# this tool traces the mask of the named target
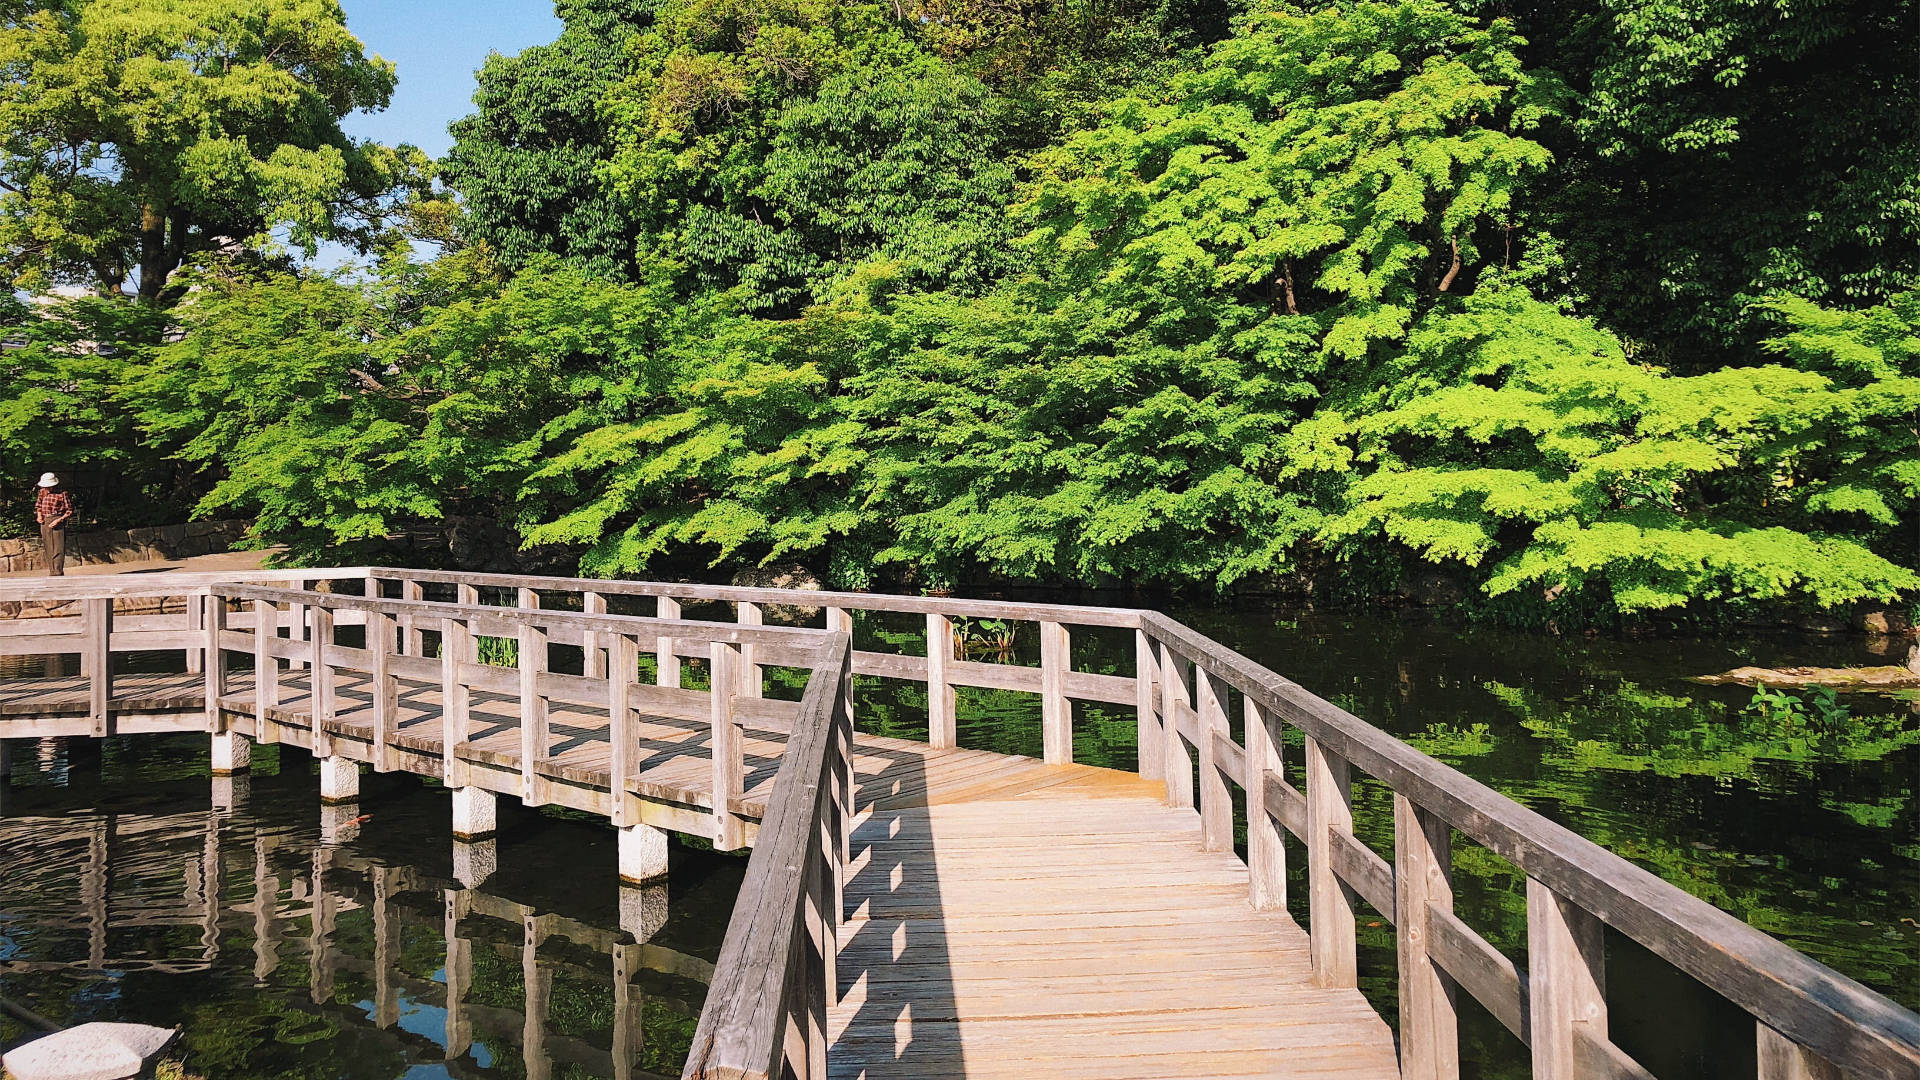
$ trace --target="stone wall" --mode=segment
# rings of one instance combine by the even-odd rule
[[[243,521],[206,521],[111,532],[70,533],[67,538],[67,566],[84,564],[151,562],[186,558],[228,551],[243,535],[248,523]],[[45,569],[41,540],[35,539],[0,540],[0,572],[32,571]]]

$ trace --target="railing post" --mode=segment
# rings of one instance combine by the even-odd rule
[[[1160,678],[1154,643],[1144,630],[1135,630],[1136,658],[1137,770],[1139,775],[1146,780],[1163,779],[1165,770],[1165,752],[1162,745],[1163,727],[1159,716]]]
[[[82,664],[89,681],[89,708],[94,737],[104,737],[109,734],[111,717],[112,679],[110,646],[113,617],[111,598],[88,598],[82,604],[84,633]]]
[[[1044,762],[1049,765],[1070,764],[1073,759],[1073,741],[1071,704],[1065,693],[1066,676],[1070,666],[1070,639],[1068,629],[1060,623],[1042,621],[1040,625],[1043,744]]]
[[[1527,891],[1530,1040],[1533,1080],[1580,1080],[1580,1034],[1602,1043],[1607,1039],[1603,929],[1601,921],[1572,902],[1560,897],[1537,879],[1529,878]]]
[[[1830,1062],[1798,1044],[1762,1021],[1756,1021],[1758,1080],[1845,1080],[1842,1071]]]
[[[290,603],[287,610],[288,637],[290,642],[300,641],[309,639],[309,621],[306,606],[299,603]],[[288,585],[294,591],[305,592],[308,582],[304,580],[293,580]],[[297,657],[289,660],[289,671],[296,670],[304,666],[306,661]]]
[[[1230,730],[1223,703],[1224,685],[1202,666],[1196,673],[1197,715],[1197,730],[1199,745],[1199,795],[1202,835],[1202,851],[1230,851],[1233,844],[1233,816],[1230,789],[1216,752],[1216,736],[1226,738]]]
[[[606,678],[608,674],[611,644],[603,640],[604,635],[594,631],[585,631],[582,638],[583,662],[583,676],[590,678]],[[605,615],[607,611],[606,597],[601,593],[589,591],[582,595],[582,611],[588,615]]]
[[[1402,1080],[1457,1080],[1459,1075],[1458,1022],[1454,984],[1430,957],[1430,909],[1451,910],[1453,897],[1451,879],[1451,828],[1445,820],[1414,805],[1405,795],[1393,794],[1395,829],[1394,868],[1401,1062]]]
[[[1250,902],[1256,910],[1284,910],[1286,906],[1286,882],[1284,836],[1285,828],[1277,818],[1280,807],[1270,805],[1267,800],[1267,776],[1283,777],[1281,746],[1272,736],[1264,710],[1250,696],[1243,698],[1243,722],[1246,753],[1246,766],[1243,780],[1248,808]]]
[[[712,793],[715,826],[714,845],[718,850],[735,850],[744,845],[744,823],[733,811],[732,802],[743,793],[744,767],[740,730],[735,721],[735,699],[741,679],[739,646],[724,642],[712,642],[710,649],[710,670]]]
[[[220,642],[227,623],[227,603],[225,597],[210,592],[200,599],[203,613],[203,696],[208,733],[218,733],[225,730],[224,717],[220,702],[227,689],[225,654]]]
[[[269,650],[270,642],[277,639],[277,607],[270,601],[256,599],[253,603],[254,619],[255,701],[255,740],[263,746],[279,742],[274,721],[269,717],[269,710],[279,706],[280,696],[278,660]]]
[[[637,749],[632,723],[631,690],[637,676],[639,647],[637,640],[624,634],[609,637],[607,680],[608,684],[609,714],[611,817],[614,827],[623,828],[639,824],[638,806],[629,788],[634,774]]]
[[[414,614],[409,613],[400,618],[401,640],[406,655],[417,658],[424,655],[424,630]],[[400,599],[411,602],[421,602],[424,598],[424,588],[420,581],[409,579],[401,579]]]
[[[1349,763],[1325,750],[1315,739],[1307,738],[1304,744],[1308,830],[1309,927],[1312,965],[1316,985],[1331,988],[1357,987],[1356,933],[1352,891],[1334,873],[1331,852],[1333,832],[1352,834]]]
[[[539,687],[539,677],[547,668],[548,635],[543,628],[527,624],[520,627],[517,634],[521,741],[522,800],[526,806],[535,806],[544,801],[545,787],[536,766],[547,752],[548,718],[547,702]],[[521,596],[523,608],[532,590],[522,589]]]
[[[739,648],[739,663],[740,697],[759,698],[763,695],[763,672],[755,660],[755,646],[743,643]],[[763,625],[764,614],[760,604],[740,601],[737,605],[737,617],[739,624],[753,626]]]
[[[311,752],[316,756],[333,757],[332,737],[325,731],[324,724],[334,718],[336,703],[336,680],[329,656],[333,643],[334,615],[331,609],[316,605],[308,608],[310,643],[310,691]]]
[[[441,631],[443,782],[450,790],[468,786],[468,768],[457,752],[458,746],[468,740],[470,733],[470,689],[461,670],[462,665],[476,662],[474,637],[468,619],[442,618]]]
[[[1160,646],[1160,674],[1162,682],[1162,713],[1164,718],[1163,769],[1168,806],[1178,808],[1194,807],[1193,764],[1187,753],[1179,728],[1181,714],[1188,701],[1186,678],[1190,665],[1183,659],[1174,655],[1166,644]]]
[[[365,640],[368,652],[373,714],[373,743],[372,762],[376,773],[393,771],[392,740],[395,733],[397,705],[397,682],[391,671],[391,658],[396,644],[395,617],[383,611],[368,611]]]
[[[954,748],[957,744],[957,694],[949,679],[949,666],[955,651],[952,621],[943,614],[927,613],[926,618],[927,645],[929,744],[934,749]]]
[[[660,635],[655,642],[656,662],[656,685],[672,687],[681,687],[682,664],[677,652],[676,640],[670,636]],[[677,620],[681,618],[681,604],[676,600],[663,596],[656,599],[656,617],[665,620]]]
[[[188,596],[185,600],[185,617],[188,633],[193,636],[204,632],[204,622],[205,608],[198,597]],[[204,671],[205,654],[203,649],[190,648],[185,651],[186,661],[186,670],[188,674],[200,674]]]

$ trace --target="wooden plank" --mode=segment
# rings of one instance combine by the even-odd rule
[[[740,688],[742,662],[738,645],[716,641],[710,647],[710,669],[713,691],[709,696],[711,711],[709,742],[711,749],[711,784],[713,815],[713,842],[717,850],[736,850],[744,844],[743,821],[731,808],[734,800],[744,793],[744,779],[741,734],[736,722],[734,704]]]
[[[280,680],[279,661],[269,651],[269,645],[277,635],[278,609],[270,601],[253,601],[255,617],[254,693],[255,740],[264,745],[278,742],[278,727],[268,722],[268,713],[280,704]]]
[[[111,732],[111,717],[109,703],[113,696],[113,678],[109,645],[112,629],[113,612],[111,598],[87,599],[83,604],[84,638],[82,657],[82,669],[89,681],[89,711],[95,737],[104,737]]]
[[[325,731],[325,724],[334,719],[337,711],[337,679],[332,656],[334,649],[334,613],[330,608],[314,605],[308,608],[309,631],[311,654],[309,662],[311,693],[309,748],[317,756],[331,756],[334,748],[333,740]]]
[[[1533,1076],[1539,1080],[1580,1080],[1579,1038],[1607,1041],[1603,923],[1537,880],[1529,878],[1527,895],[1529,979],[1529,1011]]]
[[[441,635],[441,701],[443,775],[449,787],[466,787],[468,779],[467,766],[454,751],[471,737],[471,691],[469,683],[462,677],[462,666],[475,662],[476,643],[468,621],[456,618],[443,618],[440,623]]]
[[[1286,910],[1286,858],[1284,844],[1285,827],[1277,818],[1278,807],[1270,804],[1269,778],[1279,779],[1283,774],[1281,744],[1271,733],[1265,711],[1251,697],[1243,700],[1243,730],[1246,743],[1241,783],[1248,802],[1248,862],[1250,878],[1250,901],[1256,910]]]
[[[607,640],[609,692],[609,739],[610,745],[609,784],[613,810],[612,823],[617,827],[628,827],[638,823],[639,807],[629,793],[635,770],[636,741],[630,704],[631,690],[638,675],[639,646],[636,639],[625,635],[619,635]]]
[[[202,658],[203,692],[207,729],[211,734],[225,731],[225,721],[220,702],[227,690],[226,659],[220,642],[226,630],[227,615],[227,600],[222,596],[210,593],[197,599],[201,611],[204,637],[202,648],[198,650]]]
[[[1227,778],[1230,765],[1220,759],[1218,744],[1230,741],[1224,702],[1225,687],[1213,676],[1201,669],[1196,676],[1196,708],[1200,729],[1199,806],[1201,814],[1202,849],[1209,851],[1231,850],[1233,845],[1233,808]]]
[[[655,638],[655,652],[657,663],[656,683],[661,687],[681,687],[682,664],[678,656],[674,638],[669,634],[663,633]],[[681,604],[676,600],[663,595],[658,597],[656,615],[661,620],[679,620],[681,616]]]
[[[955,660],[955,645],[953,624],[950,618],[942,614],[929,613],[925,616],[926,636],[928,700],[929,744],[936,749],[957,747],[957,696],[947,670]]]
[[[372,700],[372,763],[376,773],[393,772],[392,740],[395,733],[398,689],[392,669],[392,655],[397,642],[395,617],[383,612],[370,614],[366,637]]]
[[[1158,659],[1155,643],[1143,630],[1135,630],[1135,674],[1134,682],[1136,718],[1136,737],[1138,772],[1144,779],[1153,780],[1163,779],[1165,770],[1165,752],[1161,742],[1163,738],[1159,704],[1160,694]]]
[[[1310,738],[1303,743],[1307,782],[1308,837],[1307,842],[1310,936],[1316,984],[1325,987],[1353,987],[1357,985],[1355,921],[1352,891],[1335,873],[1333,832],[1352,834],[1348,762],[1322,748],[1317,741]]]
[[[1590,1080],[1656,1080],[1653,1074],[1634,1060],[1616,1045],[1603,1037],[1597,1038],[1583,1026],[1575,1029],[1575,1057],[1580,1074]]]
[[[1065,675],[1071,666],[1069,632],[1060,622],[1042,621],[1040,625],[1042,701],[1043,750],[1045,763],[1051,765],[1070,764],[1073,759],[1073,741],[1071,704],[1065,693]]]
[[[609,658],[609,649],[613,647],[609,636],[597,631],[583,631],[583,676],[592,679],[608,678]],[[582,594],[582,612],[589,615],[605,615],[608,609],[605,594],[593,591],[587,591]]]
[[[1401,1071],[1404,1080],[1457,1080],[1459,1073],[1458,1021],[1453,984],[1429,955],[1430,911],[1434,908],[1452,909],[1451,828],[1439,817],[1421,811],[1402,795],[1394,795],[1395,824],[1395,858],[1394,869],[1396,946],[1400,1027]]]
[[[548,702],[540,690],[540,679],[547,666],[548,654],[547,635],[541,627],[523,623],[518,634],[518,696],[522,785],[521,798],[527,806],[536,806],[546,801],[547,789],[537,770],[537,763],[546,757],[549,739]],[[530,590],[522,590],[521,603],[537,602],[537,595]]]
[[[401,642],[406,655],[417,658],[425,656],[423,615],[408,614],[400,617]],[[400,599],[417,603],[424,600],[424,583],[407,576],[400,581]]]
[[[1182,708],[1191,708],[1187,681],[1192,667],[1177,656],[1163,642],[1160,652],[1160,670],[1163,691],[1162,706],[1166,735],[1162,742],[1165,755],[1163,767],[1167,805],[1174,807],[1192,807],[1194,803],[1193,763],[1179,734],[1178,717]]]

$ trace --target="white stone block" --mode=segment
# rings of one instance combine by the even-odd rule
[[[359,794],[360,777],[358,763],[344,757],[336,756],[320,758],[320,795],[323,803],[347,803],[357,801]]]
[[[250,770],[252,741],[245,736],[235,732],[214,733],[211,737],[211,771],[215,777],[229,776]]]
[[[126,1023],[92,1022],[44,1036],[6,1053],[0,1064],[14,1080],[127,1080],[144,1073],[177,1038],[178,1030]]]
[[[619,876],[624,883],[641,884],[665,877],[668,872],[668,836],[663,830],[645,824],[617,829],[619,835],[618,848]]]
[[[453,834],[459,840],[474,841],[493,837],[497,831],[497,798],[494,793],[481,788],[469,786],[453,789]]]

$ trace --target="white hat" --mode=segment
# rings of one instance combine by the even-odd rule
[[[52,472],[43,473],[37,485],[42,488],[52,488],[58,486],[59,482],[58,477]]]

